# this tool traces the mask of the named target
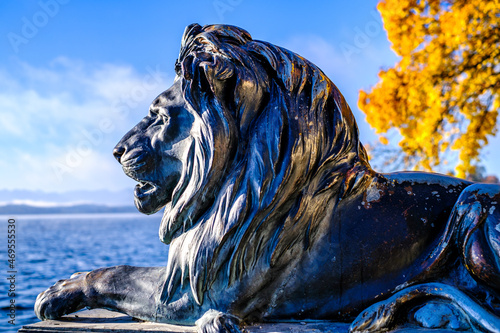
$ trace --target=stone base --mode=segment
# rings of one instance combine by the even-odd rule
[[[192,326],[183,326],[159,323],[143,322],[123,314],[102,309],[95,309],[93,310],[86,310],[65,316],[59,320],[50,320],[24,326],[17,332],[22,333],[67,333],[82,332],[105,333],[112,332],[133,333],[142,332],[155,333],[166,332],[175,333],[196,332],[196,327]],[[348,333],[349,324],[324,321],[315,321],[316,322],[282,323],[269,323],[244,327],[243,332],[248,333],[277,333],[281,332],[292,333],[319,333],[323,332],[334,333]],[[430,330],[411,328],[399,329],[391,332],[406,333],[446,333],[454,332],[447,330]]]
[[[24,326],[17,332],[22,333],[52,333],[89,332],[101,333],[108,332],[121,332],[125,333],[142,332],[154,333],[155,332],[168,332],[175,333],[196,332],[196,327],[192,326],[184,326],[160,323],[142,322],[124,314],[101,309],[95,309],[93,310],[86,310],[65,316],[59,320],[48,320]],[[330,332],[347,333],[349,325],[344,323],[317,322],[303,323],[271,323],[244,327],[245,332],[252,333],[289,332],[307,332],[309,333]]]
[[[92,310],[86,310],[65,316],[58,320],[49,320],[23,326],[17,333],[26,333],[31,332],[44,333],[55,332],[53,333],[80,332],[150,332],[174,332],[178,333],[191,332],[196,332],[195,327],[155,323],[139,321],[127,315],[102,309],[94,309]]]

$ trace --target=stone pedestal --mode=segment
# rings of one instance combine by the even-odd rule
[[[24,326],[17,332],[22,333],[58,333],[91,332],[97,333],[118,332],[128,333],[137,332],[168,332],[175,333],[196,332],[196,327],[192,326],[183,326],[159,323],[143,322],[126,315],[102,309],[96,309],[92,310],[87,310],[63,317],[59,320],[50,320]],[[309,333],[330,332],[347,333],[349,325],[344,323],[334,323],[322,321],[321,322],[283,323],[272,323],[245,327],[245,332],[252,333],[289,332],[307,332]]]
[[[102,309],[95,309],[93,310],[87,310],[63,317],[59,320],[50,320],[36,323],[24,326],[17,332],[22,333],[71,333],[82,332],[105,333],[111,332],[130,333],[144,332],[151,333],[162,332],[177,333],[196,332],[195,326],[183,326],[159,323],[143,322],[126,315]],[[343,323],[336,323],[325,321],[317,321],[315,322],[271,323],[244,327],[243,332],[248,333],[319,333],[323,332],[334,333],[347,333],[349,324]],[[446,330],[428,330],[412,328],[400,329],[391,332],[406,333],[451,333],[454,331]]]

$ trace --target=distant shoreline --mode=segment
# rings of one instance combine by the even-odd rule
[[[161,220],[161,214],[159,213],[152,215],[145,215],[138,212],[133,213],[81,213],[59,214],[0,214],[0,219],[8,219],[13,218],[18,221],[29,220],[34,220],[38,219],[43,220],[51,219],[55,220],[66,219],[153,219],[159,221]]]
[[[21,204],[9,204],[0,206],[0,215],[36,215],[59,214],[83,214],[124,213],[138,213],[137,209],[133,206],[112,206],[89,204],[80,204],[67,206],[40,207]]]

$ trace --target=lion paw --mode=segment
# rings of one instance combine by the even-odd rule
[[[77,311],[85,307],[84,300],[84,290],[86,273],[75,273],[68,279],[59,281],[45,291],[39,294],[35,303],[35,312],[38,318],[42,320],[55,319],[59,318],[63,315]]]
[[[214,310],[208,310],[200,319],[196,321],[196,325],[199,333],[241,333],[239,327],[240,319],[235,316]]]
[[[388,303],[384,302],[380,302],[372,305],[359,314],[355,320],[352,323],[349,329],[350,332],[376,332],[385,331],[389,329],[393,322],[395,314],[395,304],[391,302]]]

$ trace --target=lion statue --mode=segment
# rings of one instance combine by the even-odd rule
[[[500,185],[476,184],[448,176],[420,172],[378,173],[371,169],[366,152],[359,140],[357,125],[350,109],[340,92],[318,67],[294,53],[266,42],[253,40],[247,32],[234,26],[193,24],[186,28],[175,68],[177,75],[173,85],[153,101],[147,115],[115,146],[114,153],[126,175],[136,180],[135,203],[140,213],[151,214],[164,208],[159,234],[161,241],[170,244],[167,267],[116,266],[77,274],[56,284],[38,296],[34,309],[39,319],[54,319],[83,308],[104,308],[125,313],[143,320],[197,326],[201,332],[237,332],[239,326],[255,322],[326,319],[351,323],[350,331],[376,332],[404,325],[431,328],[500,332]]]

